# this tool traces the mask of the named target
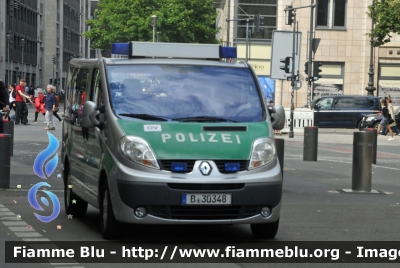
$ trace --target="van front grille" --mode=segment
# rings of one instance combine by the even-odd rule
[[[230,163],[239,163],[240,167],[240,169],[236,172],[241,171],[243,171],[247,169],[249,161],[247,160],[210,160],[208,161],[213,161],[217,166],[220,173],[228,174],[233,172],[229,172],[225,170],[225,164]],[[193,171],[193,168],[196,160],[159,160],[159,163],[162,170],[171,171],[171,163],[176,162],[182,163],[186,163],[187,165],[187,171],[183,173],[189,173]]]

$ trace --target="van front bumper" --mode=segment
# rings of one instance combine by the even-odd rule
[[[117,221],[129,223],[152,224],[216,224],[262,223],[274,222],[279,219],[282,193],[282,182],[279,165],[277,161],[275,166],[266,172],[249,175],[251,182],[246,182],[245,175],[236,180],[216,180],[211,184],[209,180],[204,182],[186,180],[162,182],[149,182],[130,180],[126,180],[124,176],[116,176],[110,181],[110,187],[113,211]],[[231,194],[231,205],[181,205],[182,194]],[[148,213],[145,217],[139,218],[134,215],[134,210],[139,207],[144,207]],[[270,208],[271,214],[266,217],[261,216],[261,210],[264,206]]]

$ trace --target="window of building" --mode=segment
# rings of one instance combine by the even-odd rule
[[[318,29],[322,29],[326,28],[331,29],[345,29],[346,25],[346,18],[347,0],[318,0],[317,3],[316,22],[316,26]]]
[[[242,40],[246,39],[246,20],[250,16],[257,14],[260,14],[260,31],[257,33],[250,32],[248,37],[251,37],[253,41],[259,39],[259,40],[272,39],[272,31],[277,29],[277,0],[238,0],[237,18],[242,20],[237,22],[237,36],[238,40],[242,39]],[[248,28],[251,30],[253,29],[253,24],[251,21]]]

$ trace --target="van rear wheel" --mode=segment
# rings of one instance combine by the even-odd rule
[[[266,238],[271,239],[275,237],[277,233],[279,226],[279,219],[276,221],[271,223],[255,224],[250,224],[251,230],[254,237],[259,238]]]
[[[66,178],[64,186],[64,201],[66,214],[68,215],[70,214],[76,217],[83,217],[86,213],[88,206],[88,202],[85,201],[73,193],[73,189],[71,179],[70,171],[68,167],[67,167],[64,174]]]
[[[109,189],[107,181],[105,181],[104,184],[102,191],[101,206],[100,205],[101,221],[101,229],[102,235],[104,239],[112,239],[116,237],[116,233],[118,230],[118,223],[115,218],[114,215],[113,211],[112,206]]]

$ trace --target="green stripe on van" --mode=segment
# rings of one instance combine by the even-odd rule
[[[238,124],[182,123],[178,122],[141,122],[126,120],[118,120],[118,123],[127,135],[137,136],[146,140],[150,145],[158,159],[219,159],[230,160],[228,159],[246,160],[250,158],[251,148],[253,141],[260,137],[269,137],[269,128],[267,122],[262,122]],[[234,126],[234,127],[245,126],[247,131],[204,131],[203,126],[223,127]]]

